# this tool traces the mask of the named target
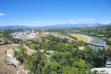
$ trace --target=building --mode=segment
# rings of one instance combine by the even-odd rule
[[[85,47],[84,46],[80,46],[79,49],[79,50],[83,50]]]
[[[39,36],[39,33],[36,33],[32,31],[33,32],[27,31],[23,32],[15,32],[11,34],[13,37],[13,38],[22,39],[32,39]]]
[[[96,74],[111,74],[111,68],[95,68],[91,69],[92,72],[96,71]]]
[[[109,57],[106,62],[106,66],[107,68],[111,68],[111,59]]]
[[[109,57],[106,62],[106,67],[104,68],[95,68],[91,69],[92,72],[97,71],[96,73],[99,74],[111,74],[111,59]]]

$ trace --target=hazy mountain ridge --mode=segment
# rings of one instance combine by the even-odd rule
[[[34,29],[41,28],[39,29],[44,28],[52,29],[56,29],[60,28],[58,29],[63,28],[79,28],[92,27],[100,27],[110,25],[108,24],[103,24],[97,23],[93,23],[91,24],[62,24],[52,25],[40,26],[42,27],[36,26],[32,27],[26,26],[21,26],[17,25],[13,26],[0,26],[0,29]]]
[[[27,29],[31,27],[26,26],[21,26],[15,25],[17,26],[0,26],[0,29]]]
[[[80,23],[82,24],[59,24],[50,26],[46,26],[43,28],[79,28],[92,27],[99,27],[104,25],[105,24],[96,23],[88,24],[84,24]]]

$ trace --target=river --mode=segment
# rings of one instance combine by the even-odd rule
[[[77,34],[77,35],[81,35],[81,36],[87,37],[89,39],[88,41],[90,48],[97,50],[100,48],[100,46],[97,46],[98,45],[104,46],[105,45],[105,41],[100,38],[94,36],[84,35],[84,34]],[[94,43],[95,45],[92,45],[90,43],[92,43],[92,40],[95,40],[95,39],[98,40],[98,43]],[[98,44],[96,45],[96,44]]]
[[[105,43],[104,40],[101,39],[97,37],[93,36],[88,36],[91,38],[93,38],[99,41],[98,42],[97,44],[102,45],[106,44]],[[92,48],[97,50],[101,47],[93,45],[88,45]]]

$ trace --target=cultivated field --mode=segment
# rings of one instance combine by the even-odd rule
[[[78,39],[79,40],[84,42],[88,42],[90,40],[85,36],[76,34],[72,34],[71,36]]]

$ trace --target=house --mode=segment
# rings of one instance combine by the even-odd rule
[[[109,58],[107,58],[106,62],[106,66],[107,68],[111,68],[111,59]]]
[[[85,47],[84,46],[80,46],[79,49],[79,50],[83,50]]]
[[[95,68],[91,69],[92,72],[97,71],[96,73],[99,74],[111,74],[111,59],[109,57],[106,62],[106,67],[104,68]]]
[[[32,39],[39,36],[39,33],[38,32],[36,33],[32,31],[33,32],[27,31],[23,32],[15,32],[11,34],[13,37],[13,38],[24,39]]]
[[[111,74],[111,68],[94,68],[90,70],[92,71],[91,72],[97,71],[96,72],[96,74]]]

